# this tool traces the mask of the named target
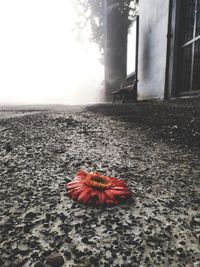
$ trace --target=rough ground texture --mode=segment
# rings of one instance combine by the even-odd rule
[[[40,267],[45,266],[46,261],[54,266],[66,266],[134,266],[199,266],[200,262],[200,206],[199,183],[200,167],[199,163],[200,149],[200,98],[165,102],[159,102],[118,105],[97,105],[84,108],[66,108],[54,109],[48,108],[41,110],[24,108],[16,111],[1,108],[0,115],[0,196],[1,200],[0,213],[0,266],[31,266]],[[124,179],[132,192],[135,200],[125,205],[106,208],[87,207],[74,202],[66,196],[63,179],[67,176],[73,178],[76,170],[82,168],[89,171],[99,169],[109,175]]]

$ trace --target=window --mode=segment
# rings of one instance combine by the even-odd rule
[[[178,82],[177,95],[186,95],[191,94],[200,93],[200,0],[181,0],[180,17],[180,28],[179,57],[178,74],[179,72]]]

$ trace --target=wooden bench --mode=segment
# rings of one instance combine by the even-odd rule
[[[113,100],[112,103],[113,103],[118,99],[122,101],[123,104],[127,99],[134,98],[135,95],[136,97],[136,82],[138,81],[134,80],[132,81],[126,82],[122,82],[120,86],[120,89],[116,91],[114,91],[112,92],[113,96]]]

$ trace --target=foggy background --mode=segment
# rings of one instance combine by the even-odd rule
[[[136,21],[134,21],[130,27],[129,29],[128,36],[127,53],[127,75],[129,75],[134,72],[135,72],[135,68],[136,68],[135,64],[136,58],[136,26]]]
[[[103,66],[99,61],[100,55],[97,45],[90,43],[87,38],[80,43],[77,39],[77,34],[74,28],[76,21],[76,12],[71,0],[5,0],[0,1],[0,104],[79,104],[92,103],[101,101],[103,73],[104,73]],[[89,33],[87,28],[85,32],[86,38]]]

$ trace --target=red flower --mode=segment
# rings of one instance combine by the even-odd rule
[[[125,200],[131,194],[123,181],[116,178],[112,178],[102,175],[98,173],[88,173],[84,171],[78,171],[75,176],[74,180],[66,184],[65,187],[67,191],[67,195],[74,200],[80,203],[87,204],[106,205],[110,205],[117,204]]]

